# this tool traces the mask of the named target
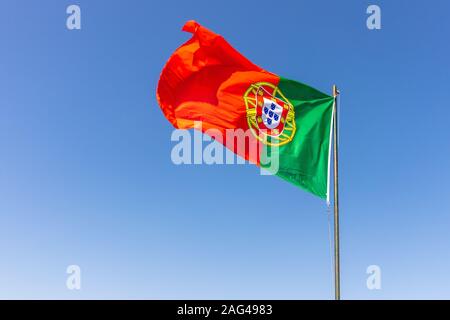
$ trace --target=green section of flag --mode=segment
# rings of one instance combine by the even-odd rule
[[[333,97],[301,83],[280,77],[280,81],[278,87],[284,95],[294,106],[295,114],[296,132],[291,142],[278,147],[279,157],[279,164],[278,171],[273,173],[280,177],[322,198],[326,198],[327,192],[327,185],[331,121],[333,104]],[[263,151],[261,158],[261,167],[268,168],[265,164],[270,160],[264,158],[267,157],[273,158],[272,153],[277,151],[272,147],[268,147],[265,155]]]

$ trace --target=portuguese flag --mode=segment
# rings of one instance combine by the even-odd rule
[[[264,168],[269,168],[267,159],[273,159],[277,155],[278,165],[272,173],[322,198],[326,198],[328,193],[331,132],[334,98],[304,84],[284,78],[261,68],[253,63],[237,51],[221,36],[216,34],[194,21],[187,21],[182,30],[192,34],[191,38],[174,52],[162,70],[157,89],[157,100],[166,118],[175,128],[184,129],[196,128],[199,121],[203,133],[209,135],[246,160]],[[228,138],[230,132],[245,132],[244,139]]]

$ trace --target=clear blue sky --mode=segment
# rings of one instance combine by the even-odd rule
[[[448,1],[76,1],[7,1],[0,2],[0,298],[238,298],[333,298],[326,206],[323,201],[275,177],[260,176],[256,166],[174,166],[170,158],[172,129],[156,103],[155,93],[158,76],[167,58],[189,35],[179,31],[186,20],[194,19],[223,36],[252,61],[273,72],[329,92],[335,82],[341,88],[341,194],[342,296],[349,299],[412,298],[450,298],[450,184],[450,64],[450,25]],[[82,291],[70,291],[65,287],[67,265],[78,264],[82,271]],[[82,7],[82,30],[66,30],[66,6],[76,3]],[[382,9],[382,30],[372,32],[366,28],[366,7],[377,3]],[[382,290],[369,291],[366,287],[366,268],[374,263],[382,269]],[[282,196],[282,206],[272,211],[263,206],[266,189]]]

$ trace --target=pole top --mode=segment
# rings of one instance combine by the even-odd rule
[[[340,93],[340,91],[338,90],[336,85],[333,85],[333,97],[335,97],[339,95]]]

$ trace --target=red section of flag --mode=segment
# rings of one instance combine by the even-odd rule
[[[245,103],[243,98],[244,94],[251,85],[258,82],[267,82],[276,86],[279,81],[279,77],[259,67],[246,58],[226,42],[224,38],[203,27],[194,21],[188,21],[182,30],[192,33],[192,38],[177,49],[169,59],[162,71],[157,90],[157,98],[164,115],[176,128],[185,129],[194,128],[194,121],[202,121],[202,132],[212,129],[218,129],[225,139],[227,129],[248,129],[247,117]],[[250,150],[260,143],[253,135],[248,133],[245,148],[240,145],[228,146],[233,152],[254,163],[259,164],[259,151],[255,155]],[[213,137],[223,144],[225,140],[220,137]]]

